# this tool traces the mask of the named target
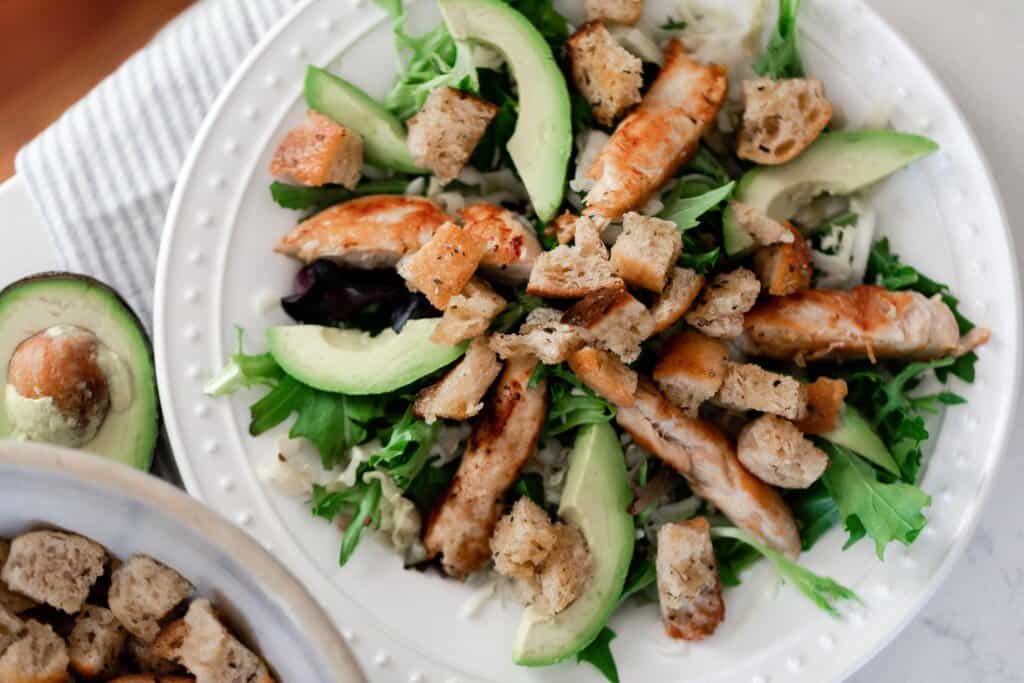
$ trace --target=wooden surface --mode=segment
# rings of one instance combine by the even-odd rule
[[[194,0],[0,0],[0,156],[0,182],[14,174],[14,157],[20,148],[46,127],[150,39],[161,27],[191,4]]]

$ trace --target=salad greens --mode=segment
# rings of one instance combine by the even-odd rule
[[[431,424],[415,418],[409,407],[398,422],[391,427],[387,442],[383,449],[370,457],[369,465],[389,474],[399,488],[405,489],[415,480],[428,461],[431,447],[436,439],[440,425],[436,422]]]
[[[357,197],[381,194],[403,194],[411,179],[398,177],[387,179],[363,181],[353,191],[339,185],[327,185],[315,187],[295,185],[274,181],[270,187],[272,199],[280,206],[287,209],[320,211],[334,205]]]
[[[768,76],[773,79],[799,78],[804,76],[804,70],[799,51],[797,21],[801,0],[779,0],[779,15],[775,29],[766,48],[753,67],[759,76]]]
[[[538,364],[529,382],[531,388],[535,386],[546,376],[549,382],[550,405],[544,432],[545,436],[557,436],[584,425],[609,422],[615,417],[615,408],[606,400],[598,396],[588,387],[564,364],[550,365]]]
[[[343,534],[339,554],[339,565],[343,567],[353,554],[361,539],[366,528],[379,526],[380,520],[380,513],[382,486],[379,480],[367,482],[359,481],[352,487],[338,491],[331,491],[319,485],[314,485],[312,495],[311,506],[313,514],[331,522],[340,515],[350,516]]]
[[[617,667],[610,648],[611,641],[616,637],[616,633],[606,625],[591,643],[577,654],[577,662],[588,662],[593,666],[611,683],[619,683],[619,677]]]

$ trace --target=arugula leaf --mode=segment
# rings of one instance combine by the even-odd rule
[[[550,406],[544,430],[545,436],[554,436],[587,424],[605,423],[611,421],[616,413],[614,406],[594,393],[591,389],[581,382],[569,368],[563,364],[546,366],[544,371],[549,379]],[[531,375],[531,384],[535,387],[537,382]]]
[[[592,107],[585,97],[574,91],[570,93],[571,112],[570,112],[572,129],[574,136],[582,130],[594,127],[595,123]]]
[[[705,247],[693,239],[689,233],[683,232],[683,248],[678,261],[679,265],[692,269],[701,274],[707,274],[716,266],[722,250],[717,246],[707,250],[702,250]]]
[[[766,558],[783,580],[787,581],[824,611],[834,617],[839,617],[835,604],[840,601],[861,601],[853,591],[830,578],[817,575],[763,544],[747,532],[735,527],[713,527],[710,532],[714,538],[727,538],[742,542],[755,550]]]
[[[714,153],[709,150],[706,146],[700,145],[695,155],[688,163],[686,168],[714,179],[719,187],[730,182],[732,178],[721,162]]]
[[[293,185],[275,181],[270,186],[271,198],[283,208],[299,210],[311,209],[319,211],[352,198],[378,194],[402,194],[410,182],[410,178],[388,178],[390,179],[370,180],[362,183],[352,190],[339,185],[327,185],[316,187]]]
[[[618,605],[622,604],[630,597],[645,590],[656,583],[656,568],[654,560],[648,555],[642,557],[635,555],[630,566]]]
[[[818,439],[817,444],[829,454],[830,464],[823,476],[824,485],[835,502],[850,536],[846,546],[850,546],[866,534],[874,540],[878,557],[883,560],[885,547],[894,540],[910,546],[928,522],[921,511],[931,503],[930,497],[918,488],[902,481],[885,483],[880,480],[878,471],[851,451],[840,446]]]
[[[682,30],[686,28],[687,22],[680,20],[675,20],[670,17],[668,17],[664,23],[658,28],[665,31],[674,30]]]
[[[731,587],[741,585],[740,573],[761,559],[761,554],[754,548],[736,539],[722,537],[713,539],[713,546],[720,580],[724,586]]]
[[[754,71],[761,76],[767,76],[776,79],[804,77],[804,70],[799,51],[797,21],[801,0],[779,0],[779,17],[775,28],[764,51],[754,65]]]
[[[521,13],[541,34],[557,54],[562,45],[569,36],[568,20],[555,9],[551,0],[503,0],[509,5]]]
[[[484,99],[498,106],[499,110],[472,153],[471,162],[474,167],[483,170],[492,170],[497,168],[508,160],[507,143],[514,132],[517,120],[518,104],[513,92],[512,83],[506,69],[501,71],[482,68],[478,69],[479,95]]]
[[[441,466],[429,464],[421,469],[419,473],[405,490],[405,497],[412,501],[422,513],[429,511],[440,496],[444,493],[451,481],[458,467],[458,461],[453,461]]]
[[[516,328],[527,316],[530,312],[544,305],[544,301],[540,298],[532,295],[526,294],[524,290],[518,290],[515,294],[515,300],[496,318],[491,327],[492,332],[506,333]]]
[[[360,481],[353,487],[337,491],[331,491],[319,485],[314,485],[312,494],[311,507],[313,514],[330,521],[340,514],[352,515],[344,531],[339,554],[339,565],[344,566],[351,557],[359,543],[366,528],[370,526],[377,527],[380,521],[381,485],[379,479],[368,482]]]
[[[227,395],[244,388],[260,385],[272,386],[282,377],[283,372],[270,354],[248,355],[243,352],[243,329],[236,328],[237,342],[236,351],[226,365],[213,377],[204,384],[203,390],[204,394],[215,397]]]
[[[513,499],[524,496],[530,499],[539,506],[543,508],[545,504],[543,477],[538,472],[528,472],[520,475],[512,486]]]
[[[685,231],[699,224],[698,218],[705,213],[719,206],[719,204],[730,196],[736,183],[731,181],[721,187],[713,189],[693,197],[679,196],[673,196],[676,188],[668,196],[664,208],[659,215],[662,218],[674,222],[681,231]]]
[[[605,626],[591,643],[577,654],[577,663],[587,662],[594,666],[610,683],[619,683],[619,677],[616,664],[610,648],[610,643],[617,636],[613,630]]]
[[[802,542],[802,549],[806,551],[811,549],[817,541],[839,522],[839,511],[834,500],[820,478],[810,488],[794,491],[786,498],[797,522]]]
[[[368,462],[371,466],[388,473],[400,489],[407,489],[427,463],[431,447],[436,439],[440,426],[439,422],[429,424],[414,417],[410,406],[398,422],[391,428],[388,441],[384,448],[370,457]]]

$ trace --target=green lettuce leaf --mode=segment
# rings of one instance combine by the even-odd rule
[[[380,194],[402,194],[411,180],[408,178],[392,178],[388,179],[371,180],[360,183],[355,189],[351,190],[339,185],[327,185],[316,187],[293,185],[275,181],[270,185],[271,198],[280,206],[287,209],[320,211],[334,205],[357,197]]]
[[[773,79],[799,78],[804,76],[804,70],[799,51],[797,21],[801,0],[779,0],[779,17],[775,28],[764,51],[754,65],[755,72],[761,76],[768,76]]]
[[[564,433],[584,425],[611,422],[617,411],[609,402],[598,396],[588,387],[564,364],[552,365],[538,364],[529,382],[530,387],[536,386],[542,378],[548,378],[549,384],[550,407],[544,430],[545,436],[553,436]]]
[[[438,433],[441,422],[430,424],[415,418],[410,407],[391,429],[387,442],[383,449],[372,455],[368,461],[370,466],[388,473],[398,487],[406,490],[428,462],[430,451]]]
[[[380,522],[381,484],[379,480],[368,482],[359,481],[355,486],[338,491],[332,491],[315,484],[312,493],[311,507],[313,514],[331,522],[339,515],[351,516],[345,528],[339,553],[339,565],[344,566],[353,554],[361,539],[366,528],[378,526]]]
[[[619,677],[616,663],[610,648],[610,643],[616,636],[614,631],[605,626],[591,643],[577,654],[577,663],[588,662],[593,666],[611,683],[619,683]]]
[[[716,208],[732,194],[735,184],[731,181],[720,187],[715,188],[694,196],[686,196],[685,190],[691,186],[681,181],[666,197],[664,209],[658,214],[661,218],[674,222],[681,231],[685,231],[697,226],[702,215]]]
[[[241,389],[259,385],[272,386],[283,376],[283,372],[269,353],[254,355],[245,354],[243,350],[243,329],[236,328],[237,340],[236,351],[226,365],[213,377],[206,382],[203,388],[204,394],[215,397],[228,395]]]

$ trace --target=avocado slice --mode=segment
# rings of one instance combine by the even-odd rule
[[[0,438],[10,437],[76,445],[86,451],[144,470],[151,466],[159,434],[159,411],[152,350],[146,331],[130,308],[113,289],[87,276],[51,271],[20,280],[0,291],[0,358],[3,364],[6,389],[0,400]],[[32,339],[56,338],[66,330],[76,330],[98,340],[98,350],[94,358],[106,380],[110,396],[109,407],[102,411],[83,444],[68,444],[53,426],[62,421],[51,398],[22,396],[11,383],[11,362],[22,343]]]
[[[310,108],[359,133],[363,140],[366,161],[371,165],[406,173],[421,174],[427,171],[416,166],[407,147],[405,128],[401,121],[358,87],[346,80],[314,66],[307,68],[305,83],[305,97]]]
[[[267,330],[270,354],[286,373],[303,383],[321,390],[352,395],[368,395],[385,393],[402,387],[447,365],[462,355],[468,344],[464,343],[452,346],[433,343],[430,338],[439,322],[439,318],[409,320],[398,334],[389,328],[374,337],[365,331],[310,325],[288,325],[272,327]]]
[[[448,29],[456,39],[477,41],[489,45],[501,53],[510,67],[518,88],[519,99],[518,116],[514,132],[507,144],[507,149],[519,175],[522,179],[538,216],[546,222],[554,218],[562,202],[572,141],[569,94],[564,76],[544,38],[524,16],[501,0],[440,0],[439,5]]]
[[[792,161],[778,166],[761,166],[748,171],[741,177],[733,198],[750,206],[777,220],[789,220],[800,207],[819,194],[826,193],[838,195],[850,194],[880,180],[938,149],[938,144],[926,137],[889,130],[868,130],[824,133],[806,150]],[[752,238],[737,225],[731,209],[727,209],[723,217],[723,242],[727,255],[739,255],[754,246]]]
[[[880,437],[875,433],[867,419],[857,410],[852,406],[844,404],[835,427],[830,432],[819,435],[821,438],[850,449],[895,476],[900,476],[900,468]]]
[[[632,557],[635,537],[634,522],[627,509],[632,499],[622,448],[615,431],[608,423],[582,426],[577,433],[559,509],[560,517],[579,528],[586,539],[591,554],[593,573],[583,593],[565,610],[553,616],[527,606],[521,621],[514,649],[514,662],[527,666],[546,666],[569,658],[591,643],[605,625],[619,602]]]

